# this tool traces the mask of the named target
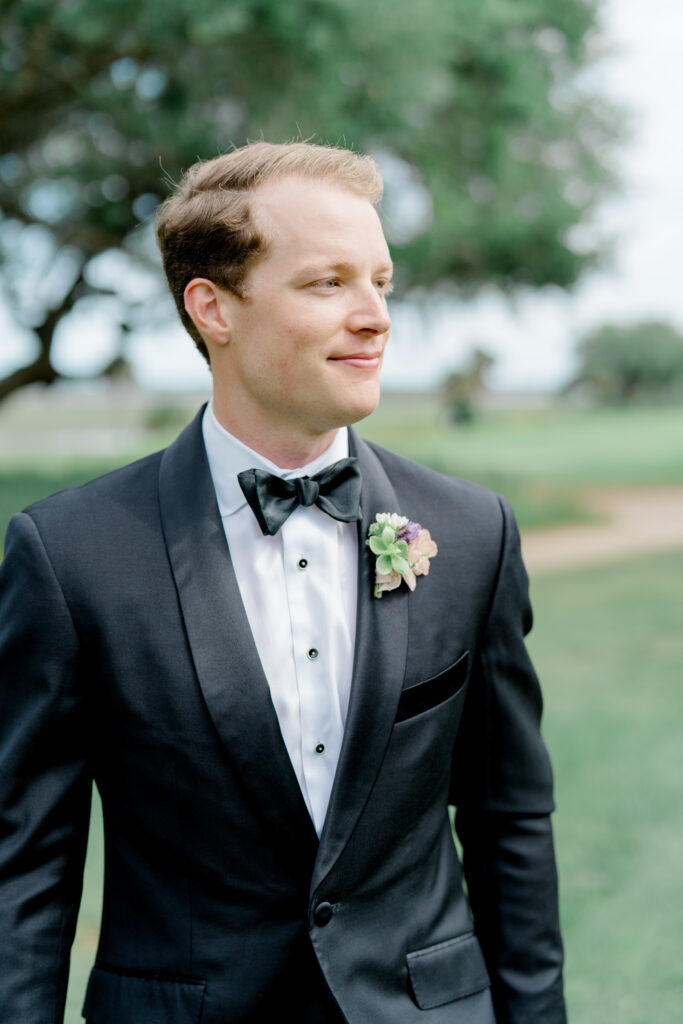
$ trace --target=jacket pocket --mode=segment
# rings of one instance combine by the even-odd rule
[[[420,1009],[430,1009],[472,995],[489,987],[490,982],[479,943],[474,933],[467,933],[455,938],[407,954],[406,960],[415,1001]]]
[[[465,651],[448,669],[431,678],[404,689],[400,697],[395,722],[401,722],[431,709],[446,701],[456,693],[465,682],[467,674],[469,652]]]
[[[93,1024],[199,1024],[206,985],[205,981],[184,979],[178,980],[151,975],[147,976],[121,973],[105,968],[95,966],[91,972],[82,1013],[85,1018]]]

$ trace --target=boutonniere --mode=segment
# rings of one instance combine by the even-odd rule
[[[420,524],[394,513],[377,513],[375,522],[370,526],[366,544],[376,557],[376,566],[374,596],[380,599],[384,591],[394,590],[404,580],[412,592],[415,588],[417,576],[429,574],[430,560],[439,552],[436,543],[432,540],[429,530],[423,528]]]

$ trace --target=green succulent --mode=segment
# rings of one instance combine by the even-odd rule
[[[401,575],[409,571],[410,567],[407,557],[408,553],[408,545],[406,541],[396,539],[396,530],[388,525],[374,524],[380,528],[376,531],[370,530],[370,535],[366,542],[370,549],[377,557],[376,569],[379,574],[384,575],[394,572]]]

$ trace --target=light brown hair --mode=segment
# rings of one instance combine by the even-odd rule
[[[194,277],[203,277],[242,298],[246,272],[267,252],[267,242],[252,219],[249,193],[266,182],[287,177],[300,177],[333,182],[368,199],[374,205],[380,201],[383,189],[381,176],[373,159],[345,149],[302,142],[283,144],[255,142],[210,160],[198,162],[191,166],[173,192],[159,207],[156,217],[156,233],[169,286],[182,321],[203,356],[208,360],[206,345],[184,307],[184,290]]]

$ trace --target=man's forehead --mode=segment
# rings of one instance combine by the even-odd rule
[[[341,229],[349,223],[349,213],[355,219],[363,219],[380,227],[375,207],[367,198],[336,182],[323,179],[284,178],[263,184],[253,191],[251,205],[254,219],[276,230],[286,229],[288,234],[299,234],[304,232],[321,220],[328,227]]]
[[[371,264],[371,273],[390,273],[391,259],[377,211],[370,201],[333,182],[295,179],[282,179],[261,186],[254,190],[252,217],[265,244],[265,261],[270,266],[282,263],[282,273],[295,274],[297,279],[320,272],[328,273],[338,268]]]

